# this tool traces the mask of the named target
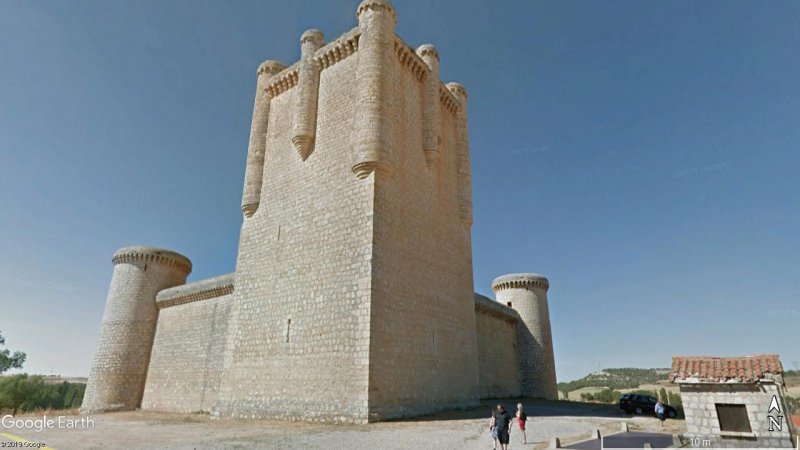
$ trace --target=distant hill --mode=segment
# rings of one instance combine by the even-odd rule
[[[647,369],[637,368],[611,368],[592,373],[580,379],[567,382],[558,383],[558,390],[562,392],[569,392],[583,388],[594,387],[599,388],[622,389],[632,389],[637,388],[642,385],[662,383],[667,381],[670,369],[666,368]]]
[[[59,375],[38,375],[42,377],[45,383],[52,384],[66,382],[77,384],[86,384],[89,378],[85,377],[66,377]],[[0,374],[0,379],[7,377],[11,377],[15,374]]]

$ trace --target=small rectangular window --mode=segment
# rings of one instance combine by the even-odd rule
[[[723,404],[715,404],[719,423],[721,431],[740,432],[752,432],[752,431],[745,405]]]

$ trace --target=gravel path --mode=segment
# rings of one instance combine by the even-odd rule
[[[330,425],[254,420],[212,420],[204,415],[167,414],[146,412],[117,413],[92,416],[94,427],[90,429],[46,429],[39,432],[28,429],[10,429],[0,430],[34,442],[43,442],[48,446],[57,450],[122,448],[137,449],[326,449],[403,450],[411,448],[473,450],[490,450],[492,446],[487,427],[490,404],[467,411],[452,411],[407,421],[386,422],[367,425]],[[522,445],[522,436],[515,427],[511,437],[511,449],[544,449],[551,437],[558,436],[564,443],[588,438],[594,429],[601,429],[605,434],[619,431],[621,421],[628,420],[633,428],[646,429],[657,426],[656,419],[642,418],[631,419],[611,407],[568,402],[525,401],[526,411],[529,415],[528,430],[528,445]],[[517,401],[506,401],[505,406],[510,409]]]

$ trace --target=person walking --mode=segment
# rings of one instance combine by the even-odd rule
[[[497,450],[498,439],[497,430],[495,423],[496,423],[495,418],[494,411],[490,409],[490,414],[491,416],[489,426],[490,436],[492,437],[493,445],[494,450]]]
[[[665,408],[661,400],[657,400],[656,404],[655,405],[655,412],[657,416],[661,422],[661,427],[663,428],[664,427],[665,415]]]
[[[523,409],[523,405],[519,402],[517,405],[517,410],[516,414],[517,424],[523,436],[523,444],[527,444],[526,425],[527,420],[527,416]]]
[[[497,440],[500,444],[502,450],[508,450],[508,446],[510,437],[510,425],[512,418],[511,414],[506,410],[502,404],[498,404],[496,412],[493,415],[494,421],[494,425],[497,431]]]

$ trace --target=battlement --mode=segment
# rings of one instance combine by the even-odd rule
[[[362,14],[368,11],[374,11],[389,14],[395,26],[397,22],[397,18],[396,11],[390,1],[386,0],[363,0],[357,8],[356,17],[360,20],[362,20]]]
[[[531,287],[540,288],[545,290],[545,293],[549,288],[549,282],[547,278],[542,275],[531,273],[521,273],[519,274],[510,274],[501,276],[493,280],[492,285],[492,290],[496,292],[508,289]]]
[[[192,271],[192,262],[186,257],[176,252],[161,248],[145,246],[133,246],[123,248],[117,251],[112,258],[113,265],[124,263],[136,262],[155,263],[174,267],[182,271],[186,276]]]
[[[362,33],[358,26],[340,35],[337,39],[326,44],[314,53],[314,59],[320,71],[324,70],[353,55],[359,50],[359,39]],[[423,82],[429,75],[430,71],[422,57],[428,54],[433,55],[438,62],[439,58],[438,51],[431,44],[425,44],[419,47],[416,52],[406,43],[399,36],[395,35],[393,47],[399,62],[416,76],[419,82]],[[271,63],[270,80],[265,89],[270,98],[275,98],[297,86],[299,77],[298,73],[300,62],[296,62],[289,66],[281,66],[277,61],[269,60],[259,66],[258,75],[268,70],[261,67],[267,63]],[[451,84],[461,86],[466,99],[466,92],[460,83],[445,83],[437,79],[440,103],[454,116],[460,108],[460,102],[447,86]],[[276,72],[275,67],[281,67]]]
[[[234,291],[235,273],[230,273],[162,290],[156,295],[156,303],[159,309],[215,298],[225,295],[230,294]]]
[[[487,314],[514,323],[520,319],[518,312],[512,308],[475,292],[475,311]]]

